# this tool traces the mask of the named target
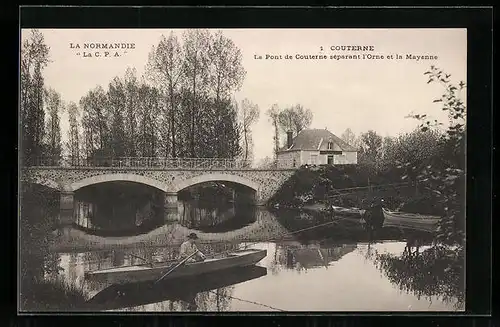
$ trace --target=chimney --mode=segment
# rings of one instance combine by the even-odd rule
[[[289,149],[292,145],[293,139],[293,135],[292,131],[288,131],[287,134],[287,149]]]

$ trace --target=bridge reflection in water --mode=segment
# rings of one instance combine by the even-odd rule
[[[178,222],[185,227],[197,229],[208,232],[218,232],[232,230],[240,228],[255,221],[255,206],[253,202],[253,191],[241,186],[224,183],[205,183],[200,187],[189,188],[180,193],[180,198],[176,203],[176,207],[164,208],[164,195],[157,189],[136,183],[115,181],[85,187],[75,192],[74,227],[84,231],[89,234],[104,236],[130,236],[148,233],[152,230],[168,223]],[[203,192],[204,199],[192,198],[199,196],[198,192]]]
[[[386,310],[395,311],[441,311],[461,309],[456,300],[443,301],[440,292],[456,287],[455,272],[448,278],[442,278],[437,284],[425,278],[416,283],[403,283],[402,280],[411,281],[422,274],[405,267],[410,262],[404,257],[416,250],[406,251],[406,242],[392,241],[368,245],[355,240],[357,230],[349,220],[324,228],[316,234],[309,234],[307,239],[288,234],[293,231],[320,223],[317,219],[306,218],[304,214],[277,218],[273,213],[260,209],[255,211],[255,221],[241,228],[223,232],[205,232],[176,223],[163,226],[144,236],[160,235],[163,239],[167,233],[180,233],[169,239],[174,246],[148,246],[138,241],[142,236],[123,238],[135,240],[126,246],[117,243],[108,250],[57,254],[62,268],[61,278],[85,291],[89,303],[80,306],[77,310],[172,311],[267,311],[271,310],[304,311],[382,311]],[[149,260],[162,260],[176,258],[178,251],[178,245],[191,230],[197,232],[201,239],[200,249],[207,254],[216,253],[248,247],[267,250],[267,255],[256,267],[235,271],[220,272],[212,275],[172,282],[151,290],[140,284],[121,286],[89,281],[84,278],[85,271],[144,263],[139,257]],[[339,229],[350,231],[353,241],[334,239],[336,243],[322,241],[323,235],[346,235],[335,233]],[[436,269],[435,265],[427,260],[416,261],[420,270]],[[435,285],[435,290],[428,292],[430,285]],[[417,287],[426,292],[415,292]]]

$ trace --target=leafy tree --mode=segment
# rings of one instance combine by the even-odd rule
[[[243,99],[241,103],[240,108],[239,106],[240,112],[241,122],[244,141],[244,160],[246,161],[249,156],[249,152],[251,152],[251,144],[252,140],[251,131],[251,125],[257,121],[259,117],[260,112],[258,106],[247,99]]]
[[[466,105],[460,93],[465,90],[465,83],[461,81],[456,85],[450,82],[450,76],[433,65],[430,70],[424,73],[428,78],[428,83],[439,82],[444,88],[444,94],[438,99],[434,100],[435,103],[442,103],[442,111],[447,111],[451,120],[440,138],[440,152],[431,165],[423,167],[415,167],[415,172],[420,182],[431,191],[435,198],[443,205],[445,213],[439,224],[436,240],[436,244],[454,244],[459,246],[457,251],[462,251],[465,241],[464,237],[465,219],[465,163]],[[427,115],[412,115],[421,122],[419,128],[424,132],[429,132],[432,127],[442,125],[442,123],[428,119]]]
[[[21,133],[23,159],[27,165],[35,163],[35,160],[42,155],[44,136],[44,81],[42,73],[49,61],[49,48],[45,43],[43,34],[39,30],[35,29],[30,31],[29,36],[22,41],[20,62],[21,120],[22,124]]]
[[[94,89],[89,91],[80,101],[80,106],[83,112],[82,123],[85,136],[85,151],[88,158],[93,157],[98,149],[103,156],[111,155],[109,146],[110,136],[108,124],[109,117],[108,100],[105,91],[101,86],[98,86]]]
[[[296,104],[297,105],[285,109],[280,112],[278,116],[278,122],[281,128],[285,133],[289,131],[296,135],[302,130],[310,126],[312,119],[312,113],[310,109],[304,109],[302,105]]]
[[[157,132],[158,128],[157,119],[160,111],[159,104],[159,93],[157,89],[144,84],[142,84],[139,89],[139,123],[138,127],[141,132],[138,136],[139,153],[144,157],[153,157],[157,155],[157,138],[158,140]]]
[[[212,95],[216,103],[217,103],[221,100],[229,98],[233,90],[239,90],[243,82],[246,72],[242,65],[242,55],[240,50],[231,39],[225,37],[221,31],[217,31],[210,39],[208,47],[209,73],[209,86]]]
[[[387,136],[383,138],[382,145],[381,153],[383,158],[385,158],[386,157],[389,150],[390,149],[394,146],[395,140],[395,138],[390,136]]]
[[[363,154],[374,161],[380,154],[381,149],[382,145],[382,137],[375,132],[375,131],[369,130],[368,132],[361,134],[362,148],[362,150]]]
[[[201,110],[200,99],[207,91],[209,58],[208,54],[209,46],[209,32],[206,30],[196,30],[187,30],[183,36],[183,42],[184,62],[183,67],[185,78],[184,83],[184,87],[190,91],[184,95],[189,95],[189,114],[190,120],[189,125],[190,156],[193,158],[197,157],[196,146],[196,138],[197,122],[202,112]]]
[[[111,123],[109,127],[110,135],[110,146],[115,157],[122,157],[125,155],[126,151],[125,147],[127,142],[126,142],[124,118],[123,114],[126,102],[124,85],[119,77],[115,77],[108,86],[107,98],[109,106],[109,112],[108,116]]]
[[[240,145],[241,143],[241,127],[238,121],[238,116],[237,109],[229,99],[222,102],[222,108],[224,109],[221,113],[221,121],[220,128],[218,132],[220,136],[219,142],[215,142],[220,147],[220,152],[218,153],[218,157],[227,158],[235,158],[241,155],[242,149]]]
[[[353,131],[349,128],[347,128],[342,134],[340,138],[348,144],[354,146],[355,146],[356,142],[356,136]]]
[[[273,158],[268,156],[267,156],[259,160],[259,161],[256,165],[257,168],[266,169],[272,168],[275,167],[275,163]]]
[[[301,130],[302,130],[309,127],[312,122],[313,115],[311,110],[310,109],[306,109],[300,104],[296,104],[293,108],[293,112],[295,113],[293,119],[294,129],[297,135]]]
[[[99,156],[123,156],[210,157],[233,158],[241,153],[241,129],[237,109],[231,102],[231,94],[241,86],[245,73],[241,63],[241,52],[233,43],[219,32],[213,35],[206,30],[190,30],[183,34],[182,45],[173,32],[167,37],[162,37],[158,45],[154,46],[149,55],[144,81],[138,82],[135,69],[127,68],[124,79],[117,77],[110,82],[107,92],[98,87],[90,91],[81,99],[83,140],[85,152],[88,158]]]
[[[147,68],[148,77],[152,80],[155,86],[160,89],[167,100],[168,105],[164,107],[164,114],[167,119],[162,130],[166,147],[166,156],[177,157],[177,145],[176,141],[177,133],[177,115],[179,98],[177,95],[179,91],[179,87],[185,76],[183,68],[183,55],[181,47],[177,37],[171,32],[168,38],[163,37],[157,46],[152,48],[149,57]]]
[[[60,94],[53,89],[46,89],[45,92],[45,103],[47,108],[48,118],[46,122],[45,147],[45,153],[50,159],[53,164],[57,165],[61,156],[62,152],[60,121],[59,114],[63,111],[64,107]]]
[[[274,156],[275,160],[277,158],[277,154],[279,150],[279,137],[280,133],[279,126],[279,117],[281,110],[277,104],[273,104],[271,108],[267,110],[267,114],[274,128],[274,138],[273,136],[274,144]]]
[[[358,162],[368,173],[368,184],[371,184],[373,181],[373,177],[378,173],[379,169],[379,161],[382,144],[382,137],[374,131],[371,130],[367,132],[360,135],[360,141],[358,153]],[[372,180],[370,183],[370,179]]]
[[[135,68],[127,68],[125,74],[124,82],[125,102],[125,121],[126,149],[127,156],[133,157],[137,155],[137,139],[138,131],[137,122],[138,102],[138,82]]]
[[[67,107],[68,113],[69,126],[68,135],[68,140],[66,144],[68,152],[70,156],[71,164],[77,164],[80,156],[80,135],[78,119],[79,119],[79,108],[74,102],[70,102]]]
[[[209,98],[214,99],[209,104],[209,108],[205,109],[209,123],[205,127],[209,136],[217,137],[219,129],[225,129],[224,117],[232,114],[228,112],[234,109],[234,104],[230,104],[230,100],[232,92],[239,90],[243,82],[246,72],[242,65],[242,55],[240,49],[236,47],[233,41],[223,35],[221,31],[217,31],[214,35],[210,35],[208,46],[208,94]],[[220,157],[226,156],[226,152],[222,149],[224,142],[215,142],[215,156]]]
[[[401,167],[410,179],[413,182],[417,181],[417,174],[412,173],[430,164],[436,156],[440,155],[439,150],[439,143],[440,135],[435,131],[421,131],[419,128],[409,133],[403,134],[393,139],[387,140],[383,150],[384,154],[383,158],[381,159],[383,167],[390,167],[392,168],[398,165],[406,165]]]

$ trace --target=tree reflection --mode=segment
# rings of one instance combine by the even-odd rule
[[[190,312],[198,310],[198,306],[196,302],[196,293],[191,292],[187,292],[181,296],[180,297],[179,305],[182,312],[183,311],[190,311]]]
[[[199,292],[188,291],[176,296],[176,300],[170,302],[169,308],[173,309],[175,303],[177,303],[180,311],[187,311],[191,312],[196,311],[216,311],[221,312],[229,310],[232,298],[233,286],[228,286],[215,289],[215,290]]]
[[[216,298],[216,305],[217,311],[221,312],[223,311],[227,311],[229,310],[232,299],[231,297],[233,293],[234,287],[235,286],[228,286],[221,288],[217,289],[215,294]]]
[[[206,232],[225,232],[235,230],[243,227],[255,222],[255,207],[246,205],[244,203],[217,201],[208,201],[199,199],[199,200],[181,201],[182,204],[179,209],[180,224],[188,228]]]
[[[77,254],[73,253],[72,252],[69,256],[69,260],[68,269],[67,275],[69,282],[76,285],[78,276],[77,273],[76,267],[77,263]]]
[[[422,296],[427,297],[431,297],[435,296],[439,297],[446,303],[454,303],[455,309],[460,309],[464,307],[465,294],[464,287],[464,252],[463,248],[458,248],[454,249],[446,246],[435,245],[421,252],[419,251],[418,246],[413,246],[408,243],[401,256],[384,253],[375,255],[375,261],[377,268],[384,272],[390,281],[404,291],[413,293],[419,298]]]

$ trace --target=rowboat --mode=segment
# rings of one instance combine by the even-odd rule
[[[172,279],[180,277],[192,276],[231,268],[252,266],[262,260],[267,254],[266,250],[247,249],[234,251],[221,258],[209,258],[200,262],[186,263],[180,266],[163,278],[165,279]],[[178,264],[178,260],[171,260],[162,262],[119,267],[86,272],[85,277],[90,280],[96,280],[116,284],[123,284],[133,282],[149,281],[158,279]]]
[[[332,212],[339,215],[349,216],[362,217],[366,211],[366,210],[353,207],[354,208],[347,208],[335,206],[331,205],[333,206],[330,207]]]
[[[194,276],[182,277],[171,280],[165,280],[158,284],[152,284],[155,282],[140,282],[124,284],[114,284],[102,290],[86,302],[85,310],[95,311],[98,310],[110,310],[128,307],[133,307],[166,301],[187,300],[194,297],[199,293],[218,289],[256,279],[267,275],[267,269],[254,265],[246,267],[232,268]],[[187,302],[195,302],[191,300]]]
[[[438,216],[417,214],[398,212],[393,212],[383,208],[384,220],[383,227],[396,227],[403,228],[414,229],[432,232],[436,230],[438,221],[439,222],[442,217]]]

